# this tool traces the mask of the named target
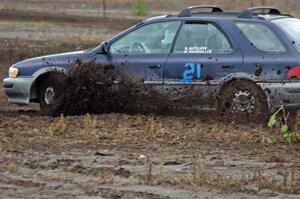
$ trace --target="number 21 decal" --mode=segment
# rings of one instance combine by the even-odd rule
[[[180,80],[180,82],[185,83],[191,83],[193,79],[195,79],[200,80],[201,78],[201,64],[200,64],[189,63],[185,64],[185,70],[183,74],[183,80]]]

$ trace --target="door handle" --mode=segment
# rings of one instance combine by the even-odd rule
[[[155,65],[154,63],[153,65],[149,65],[148,68],[153,69],[158,69],[162,66],[159,64]]]
[[[229,69],[232,68],[232,65],[221,65],[221,68],[225,69]]]

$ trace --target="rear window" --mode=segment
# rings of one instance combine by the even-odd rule
[[[251,43],[254,46],[258,49],[267,52],[275,53],[284,52],[285,48],[279,39],[273,32],[271,29],[264,25],[260,23],[248,22],[237,22],[237,26],[241,31],[248,39]]]

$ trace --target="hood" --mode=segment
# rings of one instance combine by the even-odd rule
[[[83,62],[92,60],[91,59],[91,57],[95,54],[91,51],[75,51],[77,52],[72,52],[57,54],[43,56],[29,59],[19,62],[13,65],[13,67],[15,67],[19,69],[19,76],[30,76],[35,72],[41,69],[48,67],[61,67],[67,69],[69,69],[75,62],[75,61],[79,59],[83,61]]]

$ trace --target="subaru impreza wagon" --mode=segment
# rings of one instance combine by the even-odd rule
[[[51,73],[58,70],[66,72],[71,68],[78,59],[84,62],[110,63],[115,65],[127,74],[135,78],[143,79],[144,83],[156,88],[160,91],[177,99],[195,96],[194,102],[201,108],[217,109],[223,112],[249,114],[255,115],[273,110],[282,105],[289,107],[300,107],[300,20],[291,16],[282,14],[278,9],[271,7],[260,7],[250,8],[241,12],[224,12],[220,7],[202,5],[186,8],[177,15],[160,16],[146,20],[132,27],[91,50],[38,57],[19,62],[9,68],[9,77],[4,80],[3,84],[10,103],[26,105],[32,102],[39,102],[42,109],[47,109],[62,92],[49,77]]]

